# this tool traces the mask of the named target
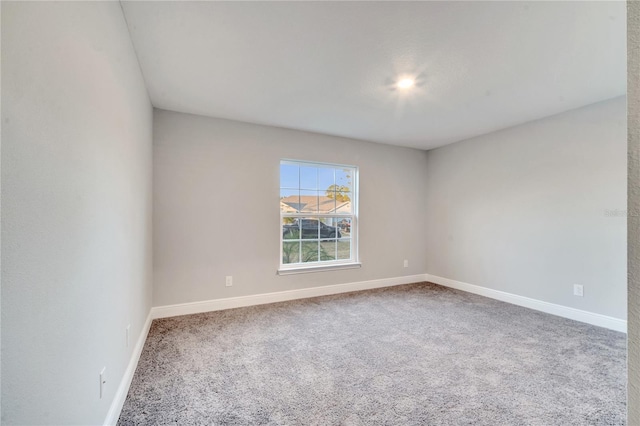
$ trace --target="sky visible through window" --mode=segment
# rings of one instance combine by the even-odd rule
[[[281,197],[293,195],[305,195],[305,192],[309,191],[308,195],[327,195],[327,191],[331,192],[336,191],[345,193],[352,192],[352,171],[348,169],[343,169],[339,167],[317,167],[283,163],[280,167],[280,177]]]

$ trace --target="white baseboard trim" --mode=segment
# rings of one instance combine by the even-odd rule
[[[566,318],[590,324],[625,333],[627,332],[627,321],[620,319],[595,313],[555,304],[509,293],[441,277],[427,274],[427,281],[444,286],[476,294],[520,306]]]
[[[427,281],[427,274],[414,275],[334,285],[299,289],[245,296],[227,298],[181,304],[153,307],[150,314],[152,319],[163,318],[243,307],[300,299],[358,291]]]
[[[152,318],[150,311],[137,341],[126,370],[117,390],[106,417],[104,424],[106,426],[115,426],[118,420],[128,393],[129,388],[135,373],[137,365],[150,329]]]
[[[250,306],[329,295],[407,284],[426,281],[539,311],[590,324],[625,333],[627,332],[627,321],[616,318],[538,300],[429,274],[414,275],[309,288],[236,297],[164,306],[152,307],[141,332],[124,375],[113,400],[104,423],[105,426],[116,425],[122,409],[153,319],[208,312]]]

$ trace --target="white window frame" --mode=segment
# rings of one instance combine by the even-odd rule
[[[359,170],[357,166],[341,164],[320,162],[314,162],[290,159],[280,159],[279,166],[286,164],[296,165],[302,167],[313,167],[341,169],[348,169],[352,170],[352,197],[351,202],[352,210],[351,214],[339,213],[283,213],[280,208],[279,237],[280,241],[279,248],[279,265],[278,274],[283,275],[331,270],[359,268],[361,266],[358,255],[358,232],[359,176]],[[351,245],[350,258],[346,259],[327,261],[318,261],[303,263],[295,263],[283,264],[283,244],[284,240],[282,230],[283,218],[290,217],[302,219],[311,217],[320,219],[325,218],[334,218],[338,220],[346,218],[351,219],[350,232]],[[279,198],[280,196],[281,177],[279,174]],[[308,241],[315,241],[315,239],[311,239]]]

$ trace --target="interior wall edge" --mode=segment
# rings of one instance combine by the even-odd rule
[[[628,274],[627,289],[628,331],[628,405],[628,414],[627,425],[640,425],[640,289],[640,218],[637,214],[640,210],[640,2],[634,1],[627,1],[627,52],[628,64],[627,79],[628,95],[627,99],[628,165],[628,214],[627,218],[628,246]]]

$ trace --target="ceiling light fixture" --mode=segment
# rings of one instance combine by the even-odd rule
[[[397,82],[396,86],[400,89],[408,89],[414,86],[415,85],[415,81],[411,78],[402,78]]]

